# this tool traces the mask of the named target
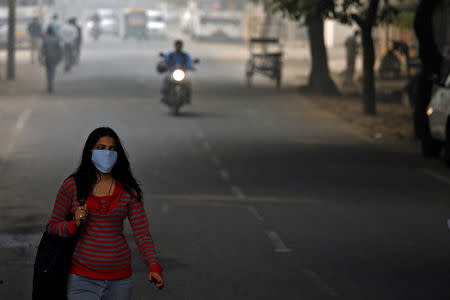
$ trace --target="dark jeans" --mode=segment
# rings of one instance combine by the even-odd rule
[[[131,300],[132,285],[131,278],[116,280],[100,280],[92,279],[78,275],[70,274],[68,280],[67,295],[68,300]]]
[[[53,92],[54,88],[54,83],[56,71],[57,64],[55,63],[46,63],[47,84],[47,89],[49,93]]]
[[[74,46],[71,44],[65,44],[64,47],[64,60],[65,66],[64,68],[66,72],[70,71],[74,63]]]

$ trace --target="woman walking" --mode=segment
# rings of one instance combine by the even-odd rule
[[[123,232],[123,220],[128,217],[138,248],[142,257],[149,268],[149,278],[160,290],[164,285],[161,267],[158,262],[148,224],[148,220],[142,202],[142,193],[140,188],[132,174],[127,156],[118,136],[111,128],[103,127],[94,130],[89,136],[85,144],[80,165],[74,173],[66,179],[60,189],[54,206],[53,213],[47,226],[47,232],[64,237],[73,236],[78,230],[80,234],[72,259],[72,264],[69,276],[67,291],[68,300],[131,300],[131,254]],[[75,217],[73,221],[65,221],[71,211]],[[78,199],[85,199],[85,205],[80,207]]]
[[[47,84],[47,89],[49,93],[53,93],[54,89],[54,81],[56,73],[56,68],[60,61],[62,57],[62,50],[60,46],[59,39],[53,27],[49,26],[43,40],[41,52],[41,56],[44,61],[42,63],[46,66]]]

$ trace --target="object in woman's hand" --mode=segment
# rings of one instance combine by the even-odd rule
[[[162,277],[160,273],[152,272],[150,274],[150,280],[158,289],[162,289],[164,286],[163,278]]]
[[[157,280],[156,277],[155,278],[152,274],[151,279],[152,277],[152,281],[154,284],[158,284],[161,282]]]

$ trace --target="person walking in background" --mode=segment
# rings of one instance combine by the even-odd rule
[[[345,72],[344,85],[348,86],[353,84],[354,73],[355,69],[355,62],[358,49],[358,44],[357,40],[359,33],[358,31],[355,31],[353,35],[348,38],[345,42],[346,52],[346,61],[347,67]]]
[[[83,40],[82,28],[81,27],[77,22],[77,20],[74,16],[73,18],[71,18],[69,22],[74,26],[76,27],[78,35],[77,34],[77,38],[75,42],[75,47],[74,49],[75,53],[74,58],[74,62],[75,64],[79,64],[81,53],[81,48]]]
[[[70,21],[63,24],[59,31],[59,38],[64,51],[63,50],[64,56],[64,70],[69,73],[74,63],[75,52],[76,42],[78,38],[78,29]]]
[[[38,18],[34,17],[32,21],[28,25],[28,31],[30,39],[30,46],[31,64],[35,64],[33,63],[38,59],[41,40],[42,38],[42,27]]]
[[[124,220],[128,219],[141,255],[148,267],[148,279],[160,289],[165,285],[162,274],[163,270],[156,256],[156,252],[149,229],[147,214],[144,208],[141,188],[132,174],[126,153],[118,136],[111,128],[103,127],[94,130],[88,137],[83,150],[80,164],[76,171],[65,180],[60,189],[55,202],[52,215],[46,228],[47,232],[64,237],[74,236],[78,231],[79,237],[72,258],[72,262],[67,287],[67,300],[131,300],[131,252],[123,232]],[[70,221],[65,221],[70,213],[74,214],[74,219]],[[80,206],[78,199],[85,199],[84,205]]]
[[[60,34],[59,33],[59,31],[62,25],[59,19],[59,18],[58,14],[55,13],[52,18],[51,22],[50,22],[49,26],[53,27],[53,29],[56,35]]]
[[[53,93],[54,89],[54,82],[55,78],[56,68],[62,57],[62,51],[58,37],[55,32],[53,27],[49,26],[43,40],[41,51],[42,63],[46,66],[47,84],[47,89],[49,93]]]

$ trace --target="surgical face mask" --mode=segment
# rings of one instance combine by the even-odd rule
[[[104,150],[92,150],[92,161],[95,166],[100,172],[105,173],[105,174],[110,172],[114,166],[117,160],[118,155],[116,151]]]

